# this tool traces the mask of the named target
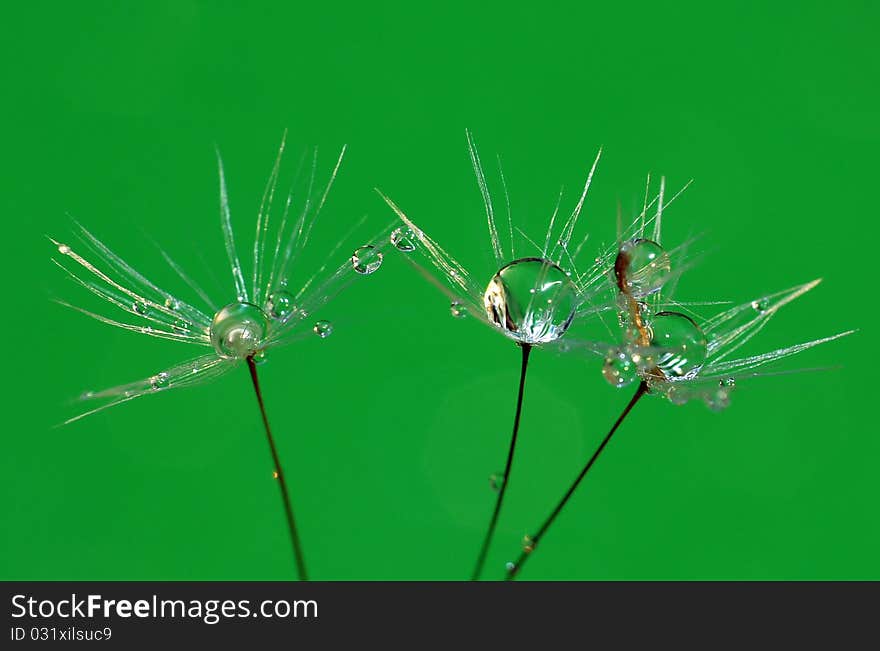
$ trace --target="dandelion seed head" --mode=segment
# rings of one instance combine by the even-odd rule
[[[261,347],[269,331],[269,318],[260,308],[252,304],[243,302],[237,302],[225,306],[215,314],[211,324],[210,335],[212,345],[219,356],[229,359],[243,359],[257,352]]]
[[[576,287],[560,267],[547,259],[533,257],[516,260],[504,266],[493,276],[483,295],[483,303],[489,320],[517,342],[527,344],[540,344],[554,341],[563,335],[574,317],[578,304]]]

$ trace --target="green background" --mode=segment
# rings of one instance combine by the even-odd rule
[[[149,397],[62,428],[53,427],[76,411],[67,401],[84,391],[146,376],[193,353],[187,346],[117,331],[49,302],[52,296],[80,302],[84,295],[53,266],[47,234],[69,240],[72,215],[148,275],[179,288],[144,234],[157,240],[221,302],[233,298],[219,230],[214,144],[223,150],[238,235],[247,242],[282,130],[289,128],[290,168],[307,145],[321,147],[323,172],[343,142],[351,149],[312,247],[316,257],[362,213],[378,229],[392,217],[372,188],[380,186],[478,277],[493,273],[481,203],[465,148],[464,129],[473,129],[485,161],[502,154],[515,217],[527,232],[540,238],[561,184],[569,206],[600,144],[606,148],[581,225],[600,241],[612,242],[617,201],[627,210],[641,202],[645,173],[666,174],[671,188],[696,179],[666,218],[666,242],[701,233],[702,264],[681,281],[681,298],[743,301],[820,276],[825,283],[776,317],[747,347],[750,354],[856,327],[860,333],[792,360],[788,367],[836,367],[827,371],[741,382],[726,413],[649,399],[633,414],[522,575],[523,579],[880,579],[875,377],[872,348],[876,319],[876,149],[880,139],[876,3],[725,3],[467,3],[463,5],[187,2],[37,3],[5,8],[0,49],[3,88],[0,172],[5,284],[0,579],[289,579],[294,575],[270,460],[244,367],[213,384]],[[445,298],[393,255],[378,273],[357,283],[323,313],[338,326],[332,337],[277,350],[262,370],[266,399],[292,489],[311,574],[316,579],[464,579],[470,571],[493,500],[486,477],[503,466],[520,361],[515,346],[475,322],[452,320]],[[541,520],[629,398],[604,384],[597,361],[538,352],[533,356],[516,466],[486,576],[498,579],[525,534]]]

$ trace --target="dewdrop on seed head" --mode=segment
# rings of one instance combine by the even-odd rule
[[[258,307],[249,303],[238,302],[227,305],[216,313],[212,321],[210,332],[211,343],[219,356],[227,358],[243,359],[255,353],[261,346],[269,330],[269,320],[265,313]]]
[[[571,280],[557,264],[542,258],[522,258],[505,265],[493,277],[484,293],[484,304],[489,320],[520,343],[531,344],[549,343],[562,336],[574,317],[577,307],[577,291]]]
[[[671,276],[672,272],[669,255],[659,244],[651,240],[641,238],[625,242],[620,248],[615,263],[615,272],[620,290],[626,294],[635,298],[642,298],[659,291]]]
[[[663,373],[665,378],[671,380],[692,378],[698,374],[706,359],[708,342],[705,335],[692,318],[680,313],[667,311],[657,313],[652,321],[651,327],[653,335],[651,345],[658,349],[655,362],[656,368]]]
[[[381,266],[383,259],[383,254],[371,245],[364,245],[355,250],[351,258],[352,268],[358,273],[364,275],[372,274]]]

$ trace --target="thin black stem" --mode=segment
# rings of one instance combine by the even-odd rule
[[[290,498],[284,474],[269,423],[258,379],[256,364],[252,356],[248,356],[246,360],[250,373],[263,421],[274,465],[274,474],[280,489],[293,548],[299,580],[307,582],[308,578],[300,540],[296,527]]]
[[[494,533],[502,506],[503,500],[509,483],[511,470],[517,438],[523,401],[524,389],[529,357],[532,348],[531,344],[520,344],[522,355],[521,370],[514,424],[502,481],[491,518],[471,579],[473,581],[479,580]]]
[[[647,384],[643,381],[639,385],[637,391],[593,454],[552,512],[539,529],[527,542],[528,547],[523,550],[517,560],[509,569],[505,580],[509,581],[514,579],[521,570],[526,561],[533,553],[538,543],[558,516],[590,469],[598,458],[618,428],[641,398],[648,392]]]

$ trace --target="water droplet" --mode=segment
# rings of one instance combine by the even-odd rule
[[[509,561],[505,564],[505,568],[508,573],[513,573],[517,568],[515,563],[513,562]]]
[[[378,270],[382,263],[383,258],[383,254],[371,245],[364,245],[355,250],[351,258],[353,268],[357,273],[365,275],[371,274]]]
[[[333,330],[333,326],[331,322],[324,320],[318,320],[314,325],[313,330],[316,335],[323,339],[328,337],[332,334]]]
[[[273,471],[272,475],[274,479],[278,479],[279,475],[278,471]]]
[[[707,406],[714,411],[721,411],[727,408],[730,403],[730,389],[726,387],[721,387],[705,396],[704,400]]]
[[[412,230],[401,227],[394,230],[391,235],[390,240],[397,250],[408,253],[415,250],[415,245],[412,239],[413,235]]]
[[[504,483],[504,477],[505,477],[503,473],[497,472],[499,473],[494,473],[489,476],[489,482],[490,488],[494,491],[500,491]]]
[[[159,390],[168,387],[170,382],[170,375],[166,372],[161,372],[153,376],[150,380],[150,384],[153,390]]]
[[[164,301],[164,305],[167,309],[174,310],[178,310],[180,307],[180,302],[176,298],[168,296]]]
[[[63,255],[68,255],[71,253],[71,249],[68,245],[64,244],[59,244],[58,247],[58,252]]]
[[[602,370],[604,378],[613,386],[617,388],[621,388],[630,384],[637,379],[637,366],[627,352],[618,349],[608,354],[605,359]]]
[[[253,354],[253,359],[256,365],[261,365],[265,364],[268,360],[268,356],[265,349],[260,349]]]
[[[182,319],[176,319],[172,325],[173,329],[181,333],[189,333],[192,324]]]
[[[267,300],[266,308],[269,315],[276,319],[283,319],[288,317],[292,312],[294,308],[293,302],[294,298],[289,292],[283,289],[279,289],[271,293]]]
[[[505,331],[514,339],[522,343],[537,344],[550,342],[562,336],[572,321],[577,305],[577,297],[574,285],[561,268],[549,260],[538,258],[523,258],[510,263],[499,270],[491,280],[484,294],[484,305],[489,319]]]
[[[658,291],[669,278],[671,274],[671,265],[669,256],[661,246],[652,240],[644,239],[637,239],[625,243],[620,247],[615,264],[615,273],[617,277],[618,287],[625,293],[637,298],[645,297]]]
[[[463,318],[467,316],[468,312],[466,306],[462,303],[458,301],[452,301],[450,305],[450,311],[453,317],[458,318]]]
[[[537,542],[533,537],[529,535],[525,535],[522,542],[522,548],[525,553],[531,553],[536,548]]]
[[[681,313],[664,311],[656,314],[652,324],[652,337],[651,346],[659,349],[654,360],[655,365],[667,379],[690,379],[697,374],[705,361],[707,353],[707,340],[701,329],[691,318]]]
[[[218,354],[226,358],[244,358],[256,352],[260,347],[269,329],[269,320],[266,314],[258,307],[249,303],[239,302],[227,305],[215,314],[211,325],[210,336],[211,342]]]
[[[768,298],[763,298],[752,301],[751,305],[752,309],[761,314],[763,314],[770,307],[770,302]]]
[[[140,315],[144,316],[148,314],[148,306],[144,303],[139,301],[135,301],[132,305],[132,310],[136,313]]]
[[[732,389],[735,388],[736,382],[734,377],[730,377],[719,380],[719,387],[728,387]]]

